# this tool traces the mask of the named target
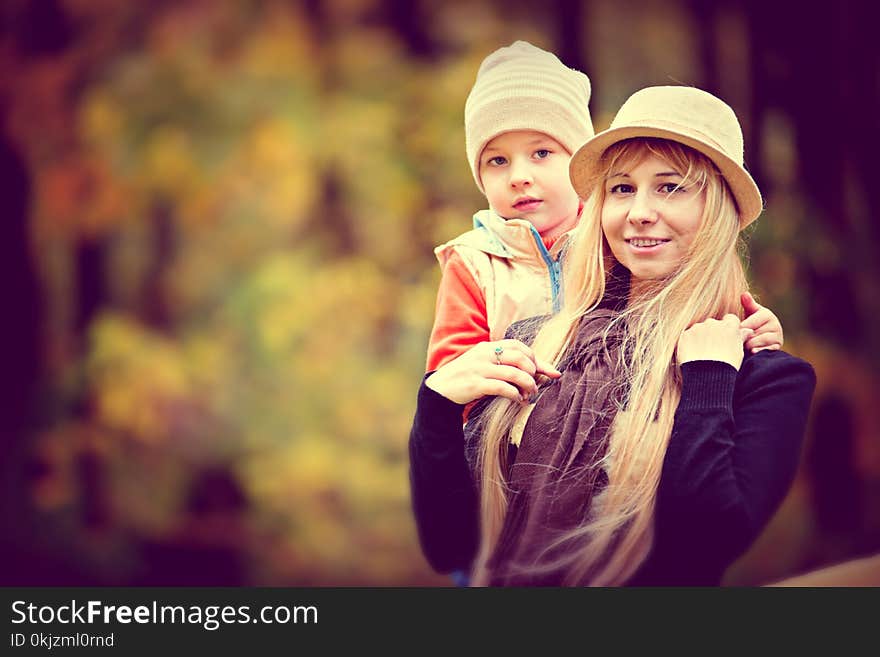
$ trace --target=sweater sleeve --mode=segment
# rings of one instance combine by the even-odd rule
[[[487,316],[485,293],[476,282],[461,256],[457,252],[453,252],[445,263],[436,301],[435,320],[429,341],[426,367],[426,371],[433,371],[455,358],[474,345],[480,342],[489,340],[490,334]]]
[[[682,393],[664,463],[655,508],[655,539],[651,560],[668,583],[718,583],[725,568],[744,553],[766,526],[787,493],[796,473],[816,376],[808,363],[780,351],[763,351],[745,359],[739,373],[731,365],[715,361],[697,361],[682,365]]]
[[[426,386],[423,381],[418,393],[416,411],[409,439],[411,500],[420,543],[427,560],[436,571],[442,573],[469,568],[477,551],[479,539],[478,502],[476,487],[466,461],[462,417],[464,406],[454,403]]]

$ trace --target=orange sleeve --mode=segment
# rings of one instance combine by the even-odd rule
[[[438,291],[435,313],[435,321],[429,341],[426,367],[426,371],[432,371],[449,362],[477,343],[489,340],[489,330],[486,309],[485,293],[478,285],[459,254],[453,253],[446,262]]]

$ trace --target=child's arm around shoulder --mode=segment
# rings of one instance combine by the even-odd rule
[[[427,353],[426,371],[432,371],[453,360],[473,346],[490,339],[486,305],[485,292],[476,281],[459,253],[453,252],[445,262],[441,281],[438,290],[435,313],[435,319],[429,342]]]
[[[749,329],[753,332],[744,342],[745,349],[753,354],[763,350],[780,350],[784,343],[784,337],[781,323],[777,316],[769,309],[757,303],[750,293],[746,292],[741,294],[741,302],[746,316],[740,326],[745,329]]]

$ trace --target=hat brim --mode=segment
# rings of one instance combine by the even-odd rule
[[[569,169],[571,183],[581,198],[587,198],[600,181],[598,174],[598,165],[605,151],[614,144],[627,139],[642,137],[668,139],[688,146],[707,156],[718,168],[727,181],[735,200],[740,218],[740,227],[744,228],[758,218],[763,209],[763,200],[756,184],[746,169],[721,151],[703,141],[683,132],[653,125],[629,125],[603,131],[583,144],[571,158]]]

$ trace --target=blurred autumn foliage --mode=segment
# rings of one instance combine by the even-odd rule
[[[846,2],[798,27],[804,35],[824,36],[822,49],[796,39],[786,12],[752,3],[557,1],[538,12],[527,2],[332,0],[119,3],[108,0],[11,0],[3,5],[0,49],[5,278],[3,425],[3,584],[137,584],[386,585],[447,584],[421,558],[409,509],[406,445],[439,276],[431,247],[466,229],[484,200],[475,188],[464,155],[462,106],[482,57],[520,37],[552,50],[594,80],[593,118],[602,130],[624,98],[640,86],[681,82],[708,88],[735,105],[747,134],[747,162],[765,192],[767,210],[750,237],[752,278],[759,296],[785,323],[787,349],[815,363],[819,385],[801,471],[789,497],[761,540],[729,573],[729,584],[758,583],[880,549],[880,347],[876,219],[879,202],[870,195],[877,170],[878,45],[858,19],[861,2]]]

